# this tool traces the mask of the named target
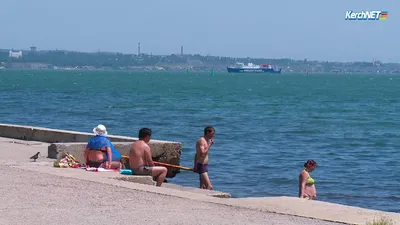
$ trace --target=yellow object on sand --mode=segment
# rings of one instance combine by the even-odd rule
[[[75,157],[68,153],[65,153],[65,157],[60,159],[60,160],[55,161],[53,164],[54,167],[66,168],[76,166],[80,164],[76,161]]]
[[[64,154],[66,154],[66,156],[67,156],[74,161],[76,161],[75,157],[70,154],[68,152]]]

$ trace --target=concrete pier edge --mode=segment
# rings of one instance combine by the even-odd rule
[[[25,140],[30,140],[50,143],[69,142],[86,142],[95,134],[88,132],[83,132],[67,130],[55,129],[42,127],[30,126],[11,124],[0,124],[0,137],[12,138],[16,139]],[[138,140],[138,138],[125,136],[113,135],[106,135],[110,140],[114,142],[132,142]],[[154,139],[150,141],[153,143],[170,143],[181,144],[178,142],[169,141],[163,140],[156,140]]]

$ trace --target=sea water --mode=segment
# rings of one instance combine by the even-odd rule
[[[319,165],[312,175],[315,180],[319,200],[388,211],[399,212],[400,188],[400,117],[400,75],[386,74],[232,74],[217,72],[212,76],[207,72],[116,72],[112,71],[0,70],[0,123],[6,123],[90,132],[101,122],[107,127],[109,134],[137,137],[139,128],[150,127],[153,131],[153,139],[182,142],[181,166],[192,167],[196,141],[203,135],[203,129],[207,124],[216,128],[215,143],[210,149],[209,174],[213,186],[217,190],[231,193],[235,197],[298,196],[298,176],[306,160],[314,159]],[[168,182],[195,187],[199,186],[199,174],[183,171]]]

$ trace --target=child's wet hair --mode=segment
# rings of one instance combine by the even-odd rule
[[[304,165],[305,168],[308,168],[317,166],[317,163],[313,160],[311,159],[307,161]]]

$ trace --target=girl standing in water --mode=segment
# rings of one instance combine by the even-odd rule
[[[306,198],[310,200],[312,199],[315,200],[316,198],[316,192],[315,183],[314,179],[310,176],[310,173],[316,168],[317,164],[314,160],[309,160],[304,164],[304,168],[301,172],[299,176],[299,197],[302,198]]]

